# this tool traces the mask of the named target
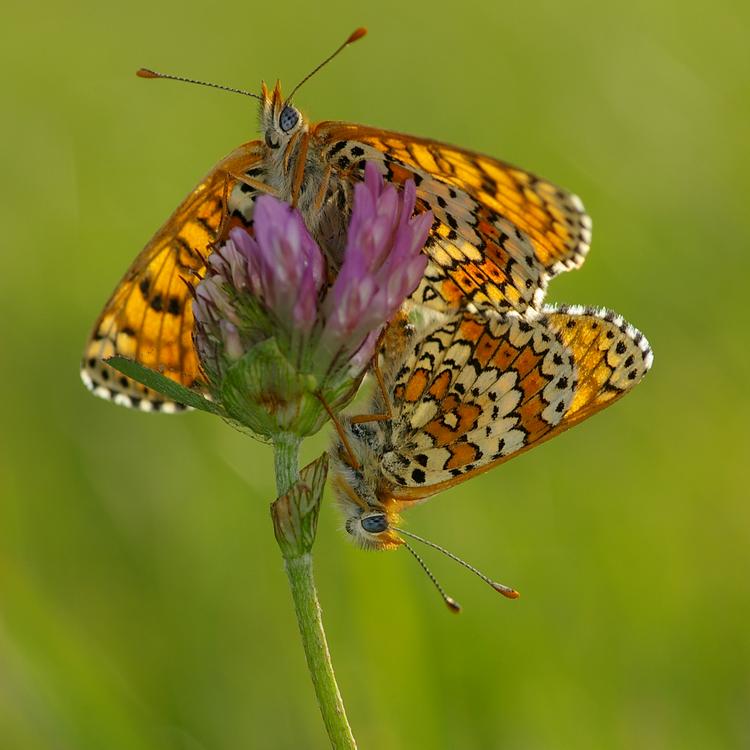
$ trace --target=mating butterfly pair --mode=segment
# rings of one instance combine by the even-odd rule
[[[81,377],[94,394],[143,411],[183,409],[109,367],[103,360],[115,355],[131,358],[189,388],[203,390],[204,381],[192,342],[193,319],[190,293],[183,279],[202,274],[207,254],[235,226],[252,227],[255,198],[266,191],[294,205],[335,268],[341,261],[354,184],[362,179],[365,162],[374,162],[388,181],[399,186],[411,178],[417,185],[417,209],[433,211],[434,220],[424,251],[430,260],[422,283],[410,299],[415,309],[432,310],[393,352],[385,351],[384,394],[377,394],[371,407],[374,415],[388,408],[390,419],[366,423],[343,423],[344,443],[335,450],[335,480],[353,537],[366,547],[387,548],[399,541],[392,528],[400,508],[493,466],[549,438],[605,407],[638,383],[653,361],[646,339],[616,314],[603,311],[542,306],[549,279],[582,264],[591,240],[591,222],[577,197],[526,171],[485,156],[437,142],[353,124],[334,122],[309,123],[281,92],[278,82],[272,91],[262,86],[260,111],[263,139],[245,143],[225,158],[193,190],[135,260],[98,318],[85,351]],[[342,47],[364,34],[358,29]]]

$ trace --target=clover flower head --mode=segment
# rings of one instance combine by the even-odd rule
[[[429,212],[414,215],[417,188],[409,180],[401,192],[384,181],[375,164],[366,164],[364,181],[356,185],[344,256],[338,275],[329,287],[325,258],[297,210],[268,194],[256,199],[252,235],[240,227],[231,230],[227,241],[209,259],[205,277],[197,286],[193,307],[195,320],[194,339],[197,353],[216,400],[231,405],[231,417],[268,437],[280,429],[310,435],[327,419],[320,402],[340,409],[354,394],[374,354],[381,332],[421,281],[428,261],[422,251],[433,218]]]

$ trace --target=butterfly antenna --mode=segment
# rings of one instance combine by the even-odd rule
[[[287,98],[287,102],[291,100],[293,96],[299,88],[322,68],[332,60],[344,49],[351,44],[365,36],[367,32],[366,28],[360,27],[350,34],[348,38],[330,55],[301,80],[294,88],[291,93]]]
[[[413,533],[399,528],[398,532],[410,537],[439,551],[451,559],[455,561],[472,572],[493,588],[493,589],[509,599],[517,599],[521,595],[514,589],[494,581],[473,566],[449,551],[439,545]]]
[[[243,95],[262,100],[261,96],[257,94],[240,89],[217,84],[174,75],[156,72],[152,70],[144,68],[140,68],[136,73],[138,77],[150,79],[169,79],[204,86],[210,87]]]
[[[447,594],[421,557],[408,543],[404,542],[404,545],[407,549],[417,561],[437,589],[449,609],[455,613],[459,613],[461,609],[460,605],[451,597]]]

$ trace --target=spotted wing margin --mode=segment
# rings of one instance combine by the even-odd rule
[[[514,315],[458,313],[419,338],[401,370],[396,375],[392,391],[394,414],[391,448],[381,459],[381,470],[396,500],[417,501],[491,468],[551,438],[611,404],[634,387],[643,377],[654,359],[645,337],[613,312],[589,308],[545,307],[533,320]]]
[[[133,359],[146,367],[156,370],[184,386],[203,391],[203,379],[192,341],[193,319],[190,290],[185,282],[196,281],[204,269],[204,260],[211,251],[211,245],[225,228],[227,198],[238,183],[230,174],[243,174],[257,165],[262,157],[261,142],[255,141],[242,145],[218,164],[185,199],[138,256],[116,288],[95,324],[85,349],[81,372],[82,381],[96,395],[127,407],[172,412],[185,408],[123,375],[101,361],[115,355]]]
[[[426,139],[346,123],[326,122],[316,125],[313,136],[319,138],[322,156],[340,176],[361,170],[364,160],[380,163],[387,180],[398,184],[412,178],[416,181],[419,207],[432,209],[435,218],[426,250],[432,261],[416,297],[419,302],[445,309],[464,307],[469,303],[501,310],[524,311],[528,306],[541,307],[549,278],[582,264],[591,242],[591,222],[578,197],[526,171],[483,155]]]

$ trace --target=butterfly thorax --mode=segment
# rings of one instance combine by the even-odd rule
[[[261,87],[260,126],[265,146],[261,169],[263,176],[262,182],[266,187],[268,192],[287,202],[293,203],[295,188],[295,178],[300,179],[299,171],[301,167],[307,173],[307,156],[309,137],[309,125],[305,117],[290,102],[284,101],[278,80],[273,90],[269,92],[264,82]],[[305,160],[304,164],[300,165],[300,160]]]
[[[351,182],[332,170],[324,154],[324,145],[311,129],[309,121],[289,102],[283,100],[278,82],[270,93],[263,83],[260,113],[260,124],[264,143],[261,162],[245,174],[246,182],[236,183],[229,197],[228,206],[230,216],[240,218],[246,226],[251,226],[255,200],[262,192],[267,192],[294,206],[300,211],[307,226],[334,269],[340,266],[346,241],[346,229],[351,208]]]

